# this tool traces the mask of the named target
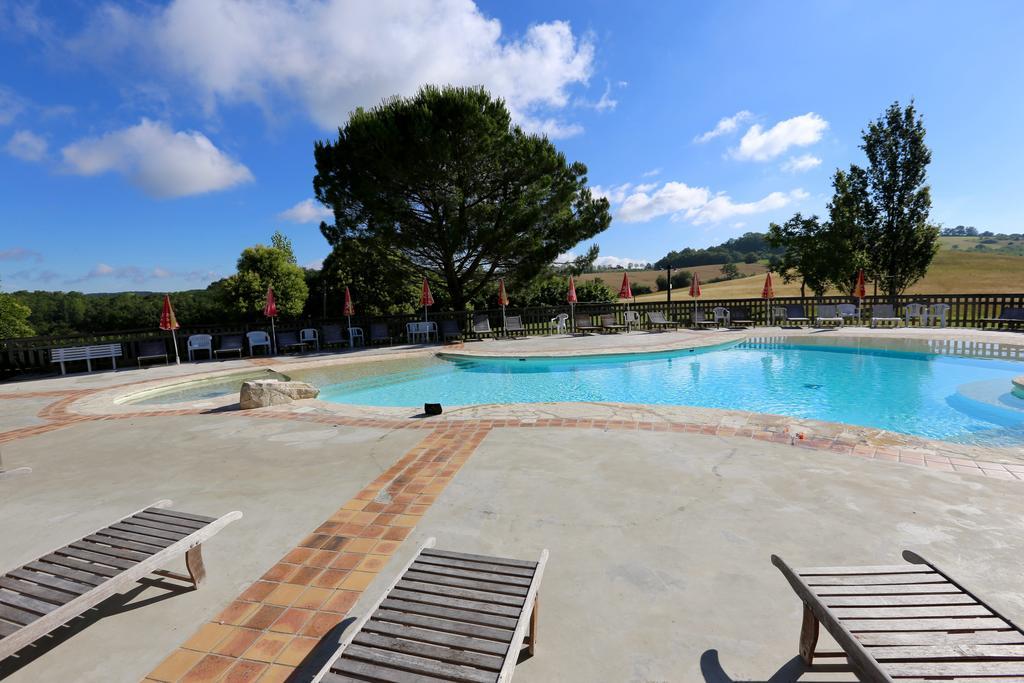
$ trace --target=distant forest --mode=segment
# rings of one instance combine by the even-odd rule
[[[765,233],[749,232],[739,237],[730,239],[721,244],[703,249],[685,248],[680,251],[672,251],[654,263],[655,268],[664,269],[669,267],[680,268],[695,266],[742,262],[751,263],[781,255],[784,248],[772,248],[767,242]]]

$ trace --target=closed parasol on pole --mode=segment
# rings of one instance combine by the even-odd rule
[[[424,307],[424,321],[428,321],[428,314],[427,307],[434,304],[434,300],[432,296],[427,278],[424,276],[422,284],[422,291],[420,304]]]
[[[766,279],[762,291],[761,298],[768,301],[770,323],[774,325],[774,311],[771,303],[775,296],[772,281],[771,273],[770,271],[766,273]]]
[[[165,294],[162,311],[159,324],[160,330],[171,331],[175,354],[176,364],[180,364],[180,360],[176,338],[176,331],[180,326],[175,315],[169,298],[169,294]]]
[[[278,312],[272,286],[268,286],[265,305],[263,312],[265,316],[270,318],[272,327],[272,342],[273,352],[276,356],[277,351],[276,342],[276,332],[274,319],[278,314]]]
[[[577,301],[577,295],[573,276],[570,274],[569,282],[569,286],[566,299],[570,306],[570,316],[572,319],[572,328],[575,332],[575,327],[574,306]]]
[[[498,298],[498,302],[502,310],[503,330],[506,328],[506,308],[509,302],[503,278],[499,280]]]

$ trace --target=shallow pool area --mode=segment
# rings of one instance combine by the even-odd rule
[[[270,370],[259,370],[238,373],[201,380],[194,380],[168,385],[133,393],[121,399],[121,403],[137,405],[166,405],[187,402],[201,402],[233,394],[237,396],[243,383],[248,380],[263,379],[271,379],[288,380],[289,376]]]
[[[556,402],[607,402],[706,407],[765,413],[869,427],[966,444],[989,446],[1018,446],[1024,444],[1024,401],[1010,394],[1011,378],[1024,372],[1024,362],[946,355],[896,343],[896,350],[834,337],[821,342],[750,340],[728,346],[645,354],[574,358],[425,358],[394,363],[377,363],[356,373],[350,368],[344,377],[325,370],[311,380],[322,388],[320,400],[370,406],[414,407],[430,401],[450,405]]]

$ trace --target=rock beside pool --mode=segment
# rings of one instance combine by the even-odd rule
[[[1012,383],[1013,388],[1012,393],[1016,396],[1020,398],[1024,399],[1024,375],[1022,375],[1017,377],[1013,378]]]
[[[316,398],[319,393],[319,389],[305,382],[268,379],[266,380],[250,380],[243,383],[240,392],[240,409],[250,409],[290,403],[296,400]]]

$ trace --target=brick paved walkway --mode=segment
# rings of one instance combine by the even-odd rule
[[[284,681],[324,635],[341,622],[360,596],[488,433],[489,428],[453,423],[434,428],[410,451],[345,504],[244,591],[215,618],[200,629],[150,673],[146,681],[193,683],[213,681],[258,681],[262,683]]]

